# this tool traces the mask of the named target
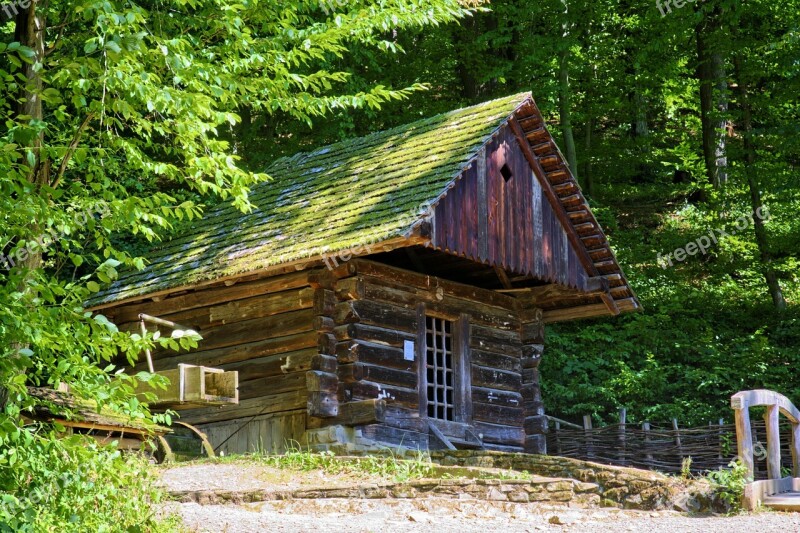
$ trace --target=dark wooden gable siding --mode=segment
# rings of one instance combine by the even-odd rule
[[[513,132],[508,126],[504,126],[477,156],[474,162],[434,208],[431,244],[438,249],[484,263],[500,267],[508,271],[579,289],[585,289],[587,275],[575,250],[570,244],[566,231],[545,195]],[[507,181],[500,171],[506,164],[513,176]]]

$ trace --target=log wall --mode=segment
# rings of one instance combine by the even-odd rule
[[[161,301],[122,306],[105,313],[123,329],[138,330],[137,314],[144,313],[175,322],[198,331],[203,338],[197,349],[178,353],[158,348],[153,354],[155,370],[176,368],[179,362],[239,371],[239,405],[180,410],[180,420],[197,426],[206,433],[214,447],[226,441],[220,448],[228,453],[242,453],[254,451],[283,452],[289,440],[301,441],[304,432],[308,397],[306,375],[319,351],[315,319],[325,304],[315,298],[318,293],[308,284],[308,272],[298,272],[249,282],[206,289],[172,297]],[[147,369],[143,357],[135,370]],[[162,328],[163,336],[171,333]]]
[[[541,409],[541,399],[538,393],[538,372],[530,372],[532,349],[521,340],[531,341],[533,328],[523,328],[515,299],[495,292],[450,282],[361,259],[350,262],[327,276],[322,275],[321,289],[334,296],[335,303],[324,321],[317,321],[325,327],[320,333],[320,354],[316,360],[314,383],[320,386],[319,398],[331,404],[335,385],[337,403],[386,397],[388,404],[385,423],[363,425],[362,436],[392,445],[427,448],[429,441],[427,420],[420,413],[420,395],[418,389],[419,351],[411,361],[404,358],[404,341],[419,342],[419,331],[424,328],[423,316],[418,311],[421,303],[428,313],[455,319],[465,314],[469,324],[469,342],[466,357],[469,362],[470,400],[470,424],[488,449],[522,451],[526,445],[526,420]],[[310,400],[309,407],[322,415],[315,423],[325,425],[325,416],[336,416],[325,405],[313,406]]]

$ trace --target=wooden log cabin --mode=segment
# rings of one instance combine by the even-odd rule
[[[192,228],[153,252],[145,269],[124,274],[92,302],[92,308],[124,327],[133,325],[141,312],[191,327],[203,336],[198,348],[188,353],[155,352],[155,370],[168,370],[186,363],[239,371],[239,405],[182,410],[182,420],[204,429],[214,446],[226,452],[281,451],[293,441],[318,447],[388,446],[427,449],[472,447],[510,451],[544,452],[546,424],[537,370],[544,350],[544,324],[567,320],[616,315],[641,308],[603,233],[529,94],[518,94],[278,160],[266,171],[273,179],[256,187],[250,197],[256,208],[245,215],[227,203],[212,210]]]

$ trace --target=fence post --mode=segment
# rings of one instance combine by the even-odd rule
[[[624,466],[627,464],[626,433],[626,408],[619,408],[619,430],[618,434],[619,446],[619,463]]]
[[[586,455],[588,459],[594,458],[593,444],[591,435],[592,425],[591,415],[584,415],[583,418],[584,431],[586,451]]]
[[[562,455],[562,451],[560,439],[560,421],[556,420],[555,423],[555,429],[556,451],[556,455],[560,456]]]
[[[675,431],[675,441],[678,451],[679,456],[683,461],[684,455],[680,434],[680,432],[677,418],[673,418],[672,421],[673,430]]]
[[[723,437],[723,433],[724,419],[720,418],[718,422],[719,427],[717,432],[718,442],[718,450],[719,448],[718,458],[720,463],[724,462]],[[727,465],[720,464],[720,466],[725,466]]]
[[[651,427],[649,422],[645,422],[641,425],[644,432],[644,446],[646,453],[646,458],[648,462],[648,466],[652,467],[653,456],[650,452],[650,441],[651,443],[650,435],[650,431]]]

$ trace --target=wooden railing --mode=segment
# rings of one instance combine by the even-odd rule
[[[731,397],[731,406],[735,413],[735,420],[738,448],[738,458],[745,467],[750,481],[745,490],[743,505],[748,509],[755,509],[766,496],[798,490],[800,474],[800,412],[789,399],[779,393],[767,390],[751,390],[737,393]],[[754,481],[754,454],[749,411],[750,407],[765,407],[767,465],[768,479],[764,481]],[[784,414],[791,424],[792,437],[791,441],[792,477],[782,478],[779,424],[779,414]]]

